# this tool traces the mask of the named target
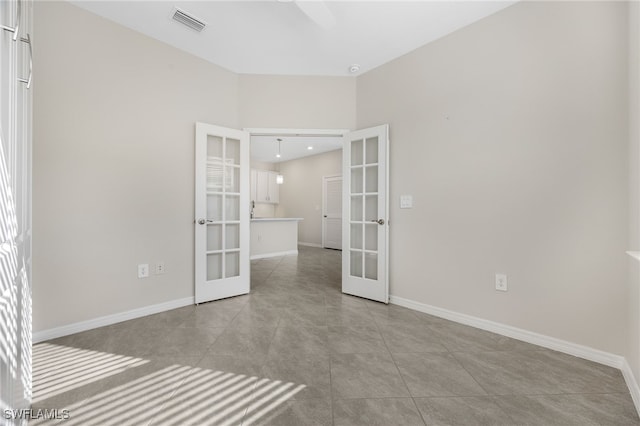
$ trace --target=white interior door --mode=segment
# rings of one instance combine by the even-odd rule
[[[388,282],[388,157],[388,124],[356,131],[345,134],[343,138],[343,217],[342,292],[386,303],[389,299]]]
[[[250,164],[249,155],[249,136],[248,132],[196,122],[195,187],[195,302],[200,303],[248,293],[250,288],[249,234],[250,230],[249,195]]]
[[[342,176],[329,176],[323,178],[323,233],[322,244],[324,248],[337,249],[342,249]]]

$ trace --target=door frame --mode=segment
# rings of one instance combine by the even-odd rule
[[[347,129],[317,129],[289,128],[242,128],[242,130],[249,133],[249,156],[251,159],[251,136],[300,136],[302,137],[309,136],[342,137],[353,130]],[[322,243],[318,247],[322,248],[324,241],[324,221],[322,221]],[[342,152],[344,152],[344,142],[342,145]]]
[[[321,241],[322,248],[325,248],[325,225],[326,227],[325,219],[326,195],[326,183],[328,179],[335,178],[340,178],[341,182],[343,182],[343,174],[338,174],[336,175],[328,175],[322,177],[323,181],[322,182],[323,187],[322,188],[322,205],[321,209],[322,219],[321,224],[322,222],[322,243]],[[343,148],[344,151],[344,145]],[[341,246],[342,248],[342,243]]]

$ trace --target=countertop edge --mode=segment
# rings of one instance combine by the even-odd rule
[[[266,222],[285,221],[300,221],[305,220],[302,218],[254,218],[250,220],[252,221],[250,222]]]

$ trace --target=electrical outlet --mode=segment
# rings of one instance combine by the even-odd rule
[[[165,272],[165,265],[163,261],[157,261],[155,267],[155,273],[159,275],[160,274],[164,274]]]
[[[505,274],[496,274],[495,277],[495,289],[498,291],[502,291],[506,292],[508,289],[507,275]]]
[[[138,264],[138,278],[145,278],[149,276],[149,264]]]

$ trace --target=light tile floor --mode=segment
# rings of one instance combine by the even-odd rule
[[[301,247],[299,256],[252,261],[252,294],[178,309],[34,345],[34,408],[67,409],[70,419],[58,421],[64,425],[316,425],[627,425],[640,423],[620,371],[594,363],[392,305],[385,305],[340,294],[340,252]]]

